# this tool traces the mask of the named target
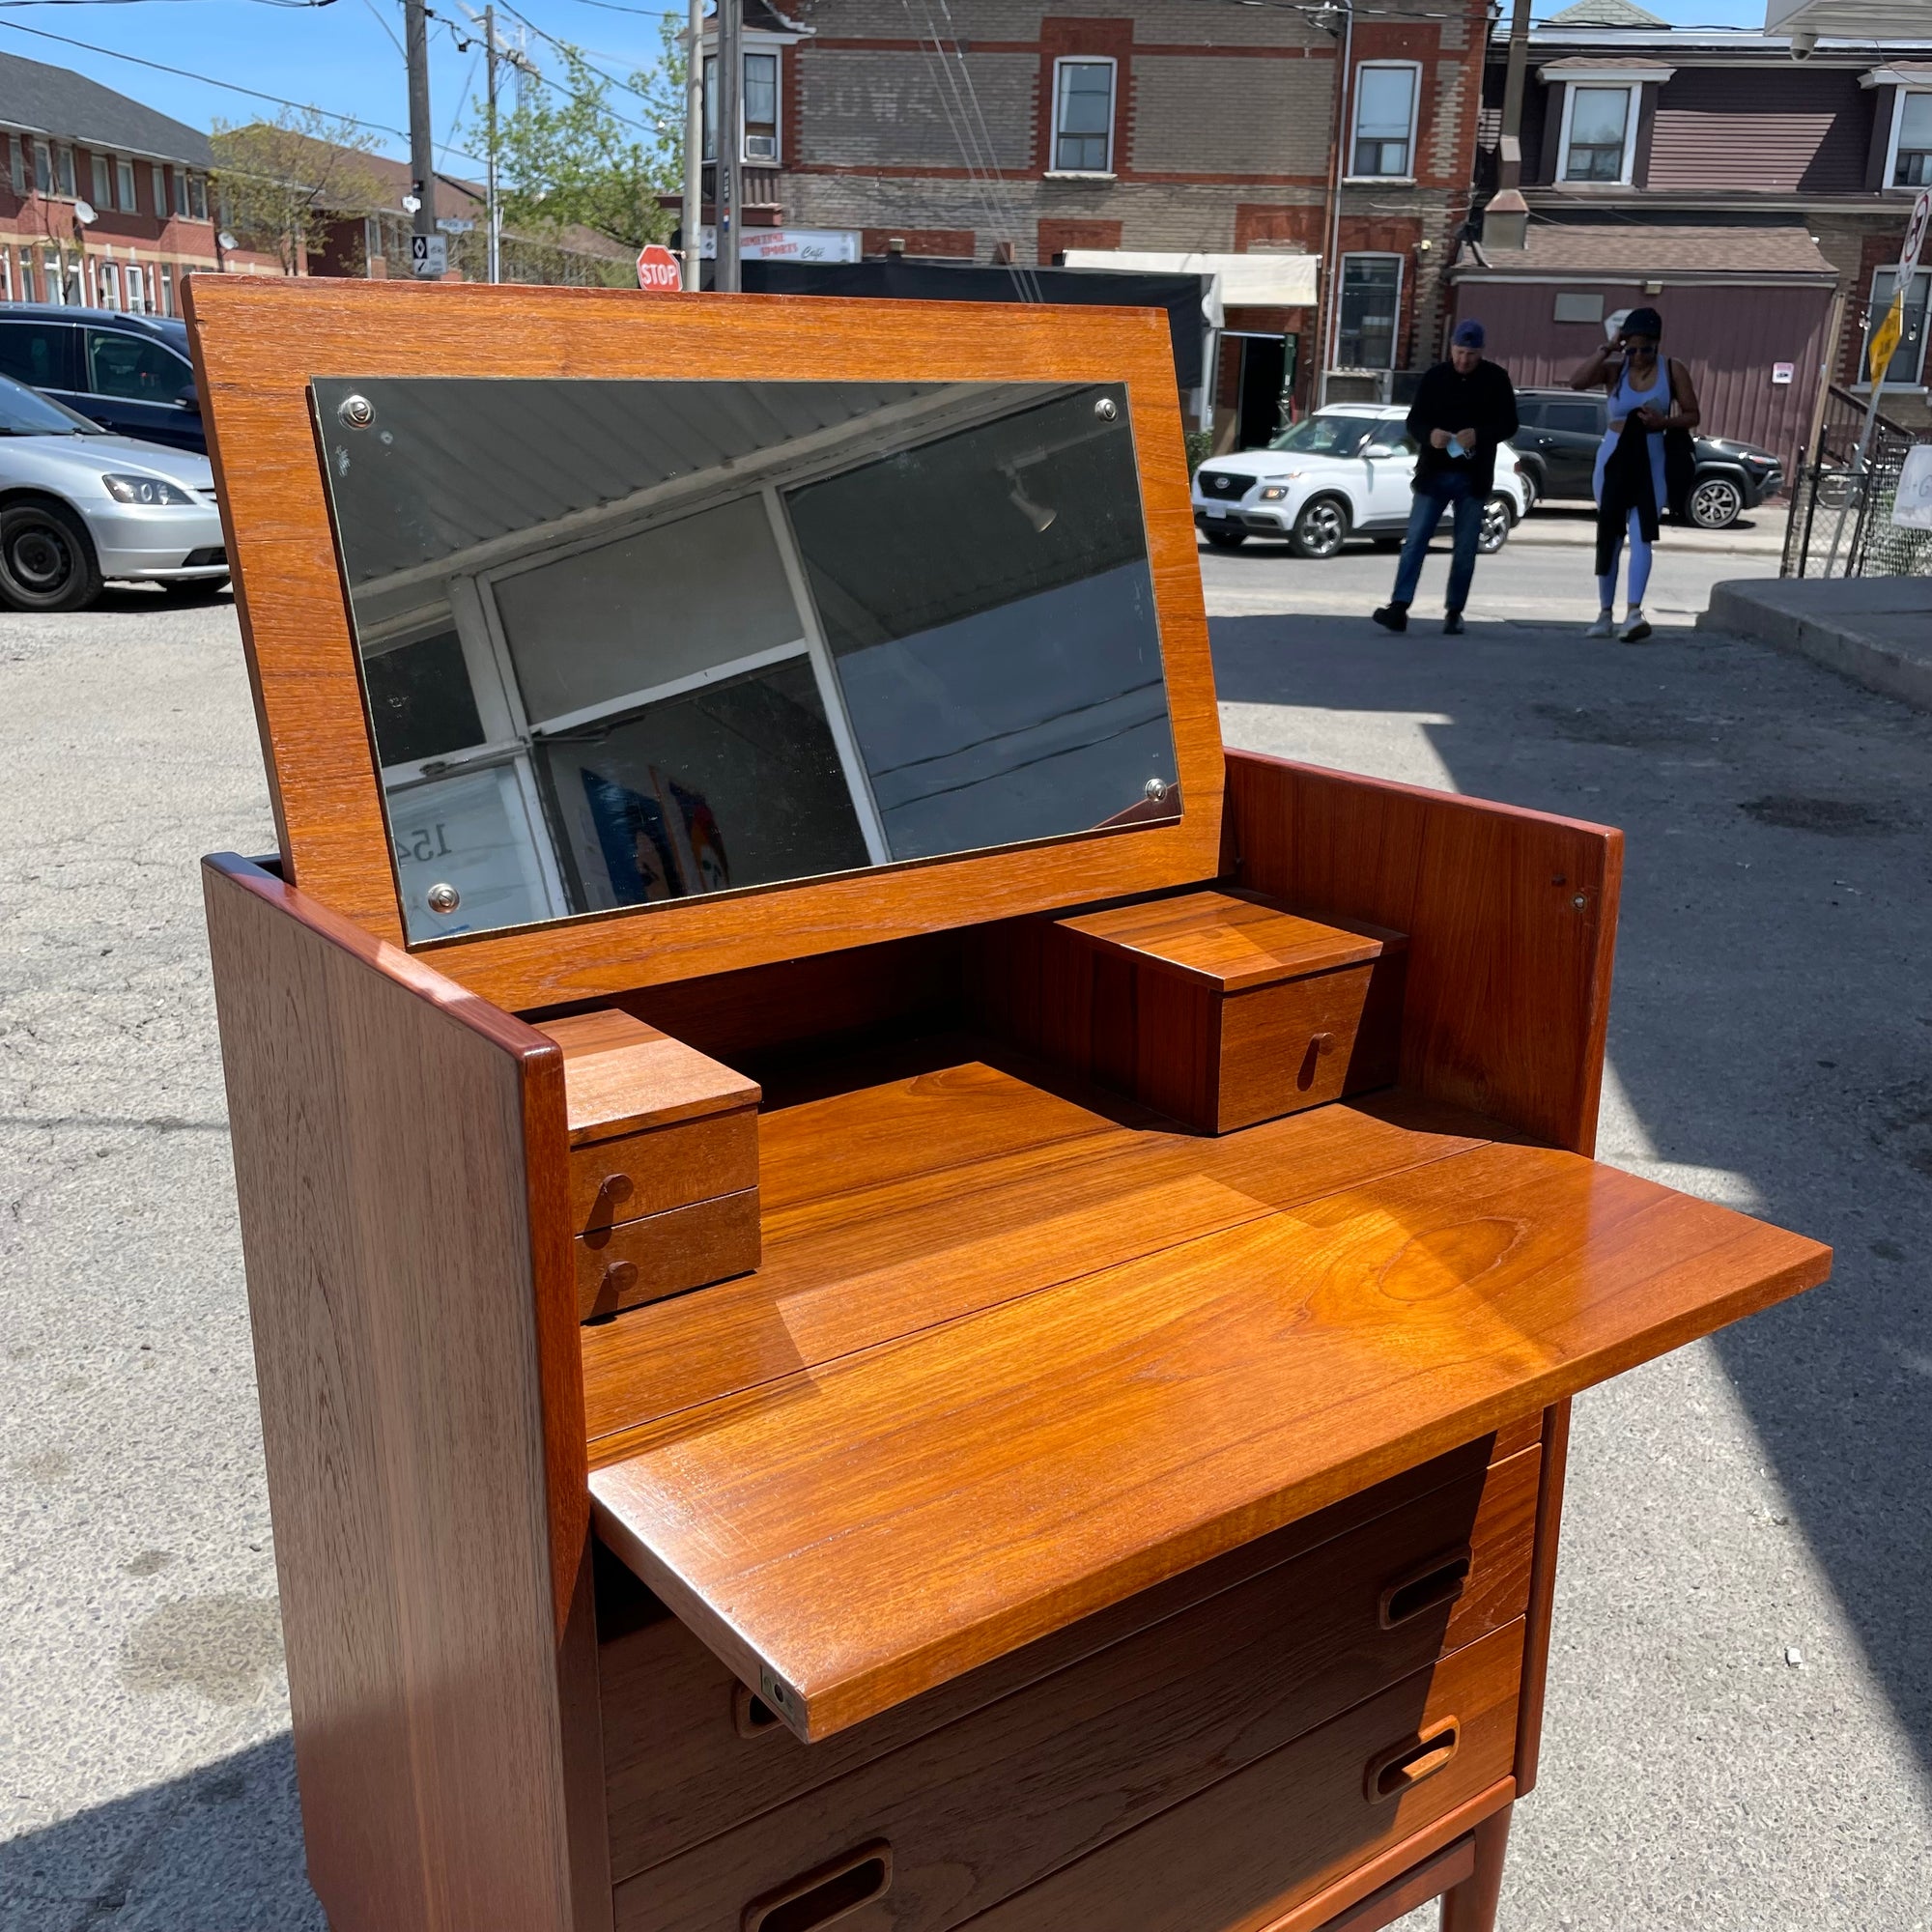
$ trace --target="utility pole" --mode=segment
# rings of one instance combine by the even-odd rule
[[[427,15],[425,0],[405,0],[411,157],[416,206],[412,213],[412,234],[417,237],[436,236],[433,139],[430,105],[427,43]]]
[[[739,235],[742,61],[742,0],[717,0],[718,25],[716,128],[716,250],[714,290],[736,293],[741,289]]]
[[[701,289],[702,158],[703,128],[703,0],[690,0],[687,32],[687,111],[685,135],[682,216],[684,250],[683,288],[694,294]]]
[[[1521,163],[1520,151],[1521,111],[1525,86],[1531,17],[1531,0],[1514,0],[1509,37],[1504,98],[1500,129],[1498,188],[1513,191],[1520,187]]]
[[[495,26],[495,8],[493,3],[484,8],[486,71],[487,78],[486,215],[488,231],[487,245],[487,271],[489,284],[494,285],[500,283],[500,240],[497,181],[497,52]]]

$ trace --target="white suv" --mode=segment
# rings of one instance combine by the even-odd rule
[[[1406,408],[1337,404],[1319,411],[1277,437],[1268,447],[1205,460],[1194,476],[1192,497],[1196,525],[1211,546],[1234,549],[1252,536],[1285,539],[1297,556],[1321,559],[1336,555],[1351,534],[1393,540],[1405,532],[1410,512],[1417,450],[1406,428]],[[1480,549],[1487,555],[1499,551],[1529,505],[1515,453],[1506,443],[1497,452],[1493,492],[1486,503]]]

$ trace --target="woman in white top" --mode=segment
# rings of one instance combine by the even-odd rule
[[[1639,641],[1652,631],[1643,611],[1658,520],[1668,503],[1663,441],[1667,431],[1694,429],[1701,413],[1690,379],[1681,363],[1662,360],[1658,354],[1662,320],[1654,308],[1632,310],[1615,339],[1583,362],[1572,377],[1572,386],[1583,390],[1605,383],[1609,393],[1608,425],[1595,461],[1594,493],[1603,517],[1609,485],[1615,526],[1601,533],[1598,552],[1600,613],[1587,635]],[[1626,624],[1618,632],[1612,611],[1626,528],[1631,546]],[[1619,454],[1627,427],[1634,426],[1645,447],[1625,452],[1649,472],[1647,493],[1640,472],[1634,489]],[[1628,518],[1615,513],[1628,502]]]

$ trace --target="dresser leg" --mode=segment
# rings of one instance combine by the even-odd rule
[[[1471,1877],[1442,1895],[1440,1932],[1494,1932],[1512,1808],[1506,1805],[1474,1828],[1476,1867]]]

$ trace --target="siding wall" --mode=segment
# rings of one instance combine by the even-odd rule
[[[1761,192],[1861,193],[1870,137],[1871,95],[1852,72],[1835,70],[1808,72],[1797,68],[1682,70],[1660,91],[1647,186],[1659,190],[1720,187]]]
[[[1604,295],[1605,312],[1650,300],[1666,318],[1665,349],[1688,367],[1699,395],[1704,433],[1756,442],[1778,453],[1791,470],[1808,432],[1825,345],[1833,291],[1817,287],[1667,287],[1661,297],[1645,297],[1638,282],[1620,286],[1578,282],[1572,287]],[[1557,324],[1552,320],[1557,285],[1463,282],[1455,290],[1457,312],[1481,317],[1488,332],[1488,353],[1522,386],[1567,386],[1571,372],[1603,338],[1599,325]],[[1772,382],[1774,363],[1795,363],[1794,382],[1782,386]]]

